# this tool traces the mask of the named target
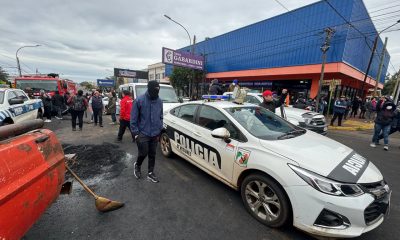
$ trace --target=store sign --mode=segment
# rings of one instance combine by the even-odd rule
[[[126,77],[135,78],[137,76],[137,72],[133,70],[125,69],[114,68],[114,76],[121,77]]]
[[[114,80],[104,79],[97,79],[97,86],[104,87],[113,87],[115,86],[115,82]]]
[[[168,64],[189,68],[201,70],[203,70],[204,66],[204,59],[202,56],[198,56],[190,53],[180,52],[170,49],[166,48],[162,48],[162,61],[164,64]]]

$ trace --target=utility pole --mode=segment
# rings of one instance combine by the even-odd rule
[[[193,84],[195,76],[195,71],[196,70],[192,69],[192,76],[189,83],[189,98],[192,99],[193,91]],[[194,34],[193,41],[191,48],[191,52],[194,56],[195,50],[196,38],[196,34],[195,36]]]
[[[397,74],[397,78],[395,86],[393,90],[392,96],[394,97],[394,103],[397,104],[399,98],[400,92],[400,68],[399,71]]]
[[[378,95],[377,94],[377,88],[380,81],[383,65],[385,53],[386,53],[386,48],[388,40],[388,37],[385,37],[385,41],[382,51],[381,55],[379,68],[377,77],[374,90],[374,96]]]
[[[321,45],[322,57],[322,62],[321,73],[318,88],[316,104],[316,112],[319,112],[319,104],[321,96],[320,97],[321,93],[322,84],[324,76],[325,65],[326,59],[326,54],[330,47],[330,42],[335,30],[329,27],[324,30],[326,35],[325,38],[325,40],[322,46]]]

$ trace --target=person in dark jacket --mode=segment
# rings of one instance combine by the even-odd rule
[[[345,98],[346,103],[346,107],[345,112],[343,117],[345,121],[346,119],[347,121],[347,118],[352,107],[352,103],[349,98]]]
[[[71,107],[70,112],[72,117],[71,119],[72,127],[72,131],[76,131],[76,120],[78,117],[78,120],[79,130],[82,131],[83,125],[83,117],[84,113],[88,106],[88,103],[86,99],[83,95],[83,91],[82,90],[78,90],[78,92],[77,96],[73,95],[69,98],[67,102]]]
[[[303,110],[307,107],[306,100],[303,96],[300,96],[296,101],[294,105],[293,106],[294,108],[303,109]]]
[[[357,97],[353,100],[352,105],[352,110],[350,116],[351,117],[356,117],[357,114],[361,104],[362,104],[361,98],[359,96],[355,96]]]
[[[367,99],[363,100],[361,100],[360,107],[360,113],[359,118],[361,119],[365,119],[365,114],[367,110]]]
[[[384,150],[388,151],[389,149],[389,140],[388,138],[392,123],[393,123],[393,119],[395,116],[396,105],[392,102],[391,102],[389,96],[384,99],[379,101],[376,106],[377,115],[375,121],[374,130],[374,134],[370,146],[375,148],[378,143],[378,138],[381,132],[382,132],[384,141]]]
[[[95,92],[91,100],[91,105],[93,113],[94,121],[94,126],[97,126],[97,123],[99,123],[100,127],[103,127],[102,114],[104,110],[104,107],[102,97],[99,92],[100,91],[95,91]]]
[[[158,178],[155,176],[154,171],[157,142],[159,141],[159,137],[163,128],[163,104],[159,96],[160,86],[158,82],[154,81],[148,81],[148,89],[145,94],[138,97],[134,102],[132,109],[130,122],[131,126],[131,130],[136,140],[138,148],[138,155],[137,160],[134,164],[134,174],[137,179],[140,179],[141,175],[141,166],[145,158],[148,156],[148,174],[147,179],[152,182],[156,183],[159,182]]]
[[[127,127],[132,135],[133,140],[135,140],[135,136],[132,133],[130,125],[131,109],[132,111],[133,99],[131,98],[131,94],[129,90],[124,90],[122,93],[122,99],[120,102],[120,124],[117,138],[117,142],[122,142],[122,139],[126,129]]]
[[[43,116],[47,119],[43,121],[47,123],[51,122],[51,116],[52,102],[51,98],[44,90],[40,90],[40,98],[42,101],[44,108],[44,112]]]
[[[222,95],[223,93],[223,91],[218,81],[218,79],[215,79],[211,81],[211,84],[209,90],[209,94],[212,95]]]
[[[52,104],[56,113],[57,113],[56,118],[60,120],[62,119],[62,111],[64,108],[64,97],[59,94],[59,91],[56,91],[55,94],[52,99]]]
[[[262,95],[263,97],[263,102],[258,105],[262,107],[263,107],[272,112],[275,113],[275,109],[279,107],[284,104],[287,94],[287,89],[283,89],[280,97],[279,100],[274,99],[273,97],[273,93],[269,90],[264,91]]]
[[[110,96],[109,101],[106,107],[107,108],[107,112],[111,114],[111,116],[112,122],[109,124],[114,125],[115,125],[117,120],[116,119],[116,108],[117,96],[114,90],[111,94],[111,98]]]
[[[332,127],[335,121],[337,117],[338,119],[338,126],[341,126],[342,124],[342,120],[343,116],[345,113],[348,106],[345,100],[345,96],[341,96],[340,99],[339,99],[334,102],[333,111],[333,116],[330,124]]]

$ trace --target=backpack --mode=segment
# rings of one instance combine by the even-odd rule
[[[72,110],[79,111],[85,111],[86,109],[86,107],[84,103],[84,99],[83,97],[79,97],[75,96],[74,99],[72,108],[74,109]]]

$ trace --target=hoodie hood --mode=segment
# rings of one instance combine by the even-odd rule
[[[149,81],[148,84],[148,92],[151,100],[156,100],[159,96],[160,86],[158,82],[156,81]]]

